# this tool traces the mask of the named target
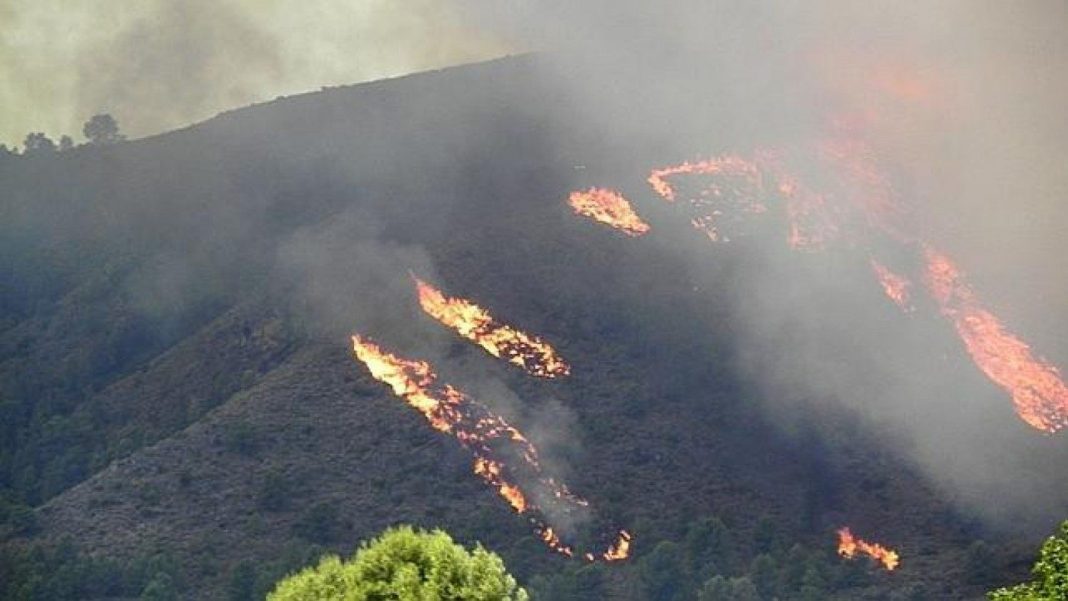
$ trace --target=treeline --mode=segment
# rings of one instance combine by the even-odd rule
[[[872,585],[881,577],[880,569],[868,560],[844,561],[835,554],[834,541],[829,540],[815,548],[787,541],[771,518],[761,519],[749,536],[740,535],[715,516],[693,521],[680,539],[659,541],[621,570],[618,566],[598,564],[574,564],[556,574],[533,577],[527,586],[534,600],[581,601],[610,597],[613,590],[625,589],[628,598],[637,601],[748,601],[781,600],[820,601],[834,592]],[[920,586],[905,586],[886,598],[900,601],[930,599],[930,591]],[[619,571],[627,572],[621,580]]]
[[[84,553],[69,540],[52,549],[39,546],[22,549],[7,547],[0,550],[0,601],[78,601],[92,599],[126,598],[147,601],[173,601],[190,597],[191,584],[198,579],[220,577],[226,583],[224,597],[229,601],[261,601],[282,577],[304,566],[314,564],[326,551],[314,545],[294,544],[277,559],[268,562],[240,561],[223,574],[217,573],[223,569],[219,561],[209,553],[198,566],[184,566],[171,554],[164,552],[144,555],[125,561],[93,556]]]
[[[83,134],[90,145],[104,145],[116,143],[124,140],[125,136],[120,133],[118,122],[109,114],[99,114],[91,117],[83,126]],[[21,154],[27,156],[45,155],[57,152],[68,151],[75,147],[74,140],[68,135],[62,135],[56,142],[43,132],[30,132],[25,137]],[[0,144],[0,159],[10,156],[16,156],[20,154],[17,147],[8,148],[5,144]]]

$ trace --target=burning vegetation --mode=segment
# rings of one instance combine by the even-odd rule
[[[572,192],[567,202],[577,215],[588,217],[598,222],[618,230],[629,236],[635,237],[643,235],[650,231],[650,227],[634,210],[628,200],[617,191],[610,189],[592,187],[585,191]]]
[[[909,279],[891,270],[873,257],[870,261],[873,270],[886,296],[903,311],[907,313],[915,310],[911,300],[912,283]]]
[[[530,375],[545,378],[557,378],[570,374],[570,366],[560,357],[552,346],[537,337],[515,329],[496,320],[483,308],[466,299],[446,297],[442,292],[413,275],[422,309],[429,315],[461,336],[477,344],[490,354],[522,368]]]
[[[784,238],[791,249],[799,251],[824,250],[833,240],[871,254],[870,240],[890,240],[902,248],[925,257],[923,265],[916,265],[944,316],[952,322],[971,358],[987,377],[1010,394],[1020,417],[1034,428],[1052,434],[1068,425],[1068,389],[1055,366],[1033,355],[1028,345],[1008,331],[999,318],[982,306],[952,261],[911,232],[909,212],[898,196],[874,149],[855,132],[855,119],[835,119],[835,135],[808,146],[808,153],[828,174],[825,191],[810,189],[790,166],[786,153],[776,149],[757,150],[751,158],[729,155],[653,169],[646,179],[656,196],[687,211],[691,224],[713,242],[729,242],[733,237],[747,234],[745,222],[777,206],[786,220]],[[871,270],[887,297],[906,313],[915,311],[912,279],[870,256]]]
[[[898,553],[879,544],[867,542],[854,536],[849,527],[844,527],[838,530],[838,554],[845,559],[853,559],[860,555],[865,555],[875,560],[889,571],[895,570],[900,563],[900,558]]]
[[[439,384],[435,373],[427,362],[400,358],[367,339],[354,334],[352,341],[355,357],[364,364],[374,378],[389,386],[395,394],[421,413],[435,430],[452,436],[474,455],[473,472],[498,493],[517,513],[526,517],[536,533],[550,549],[569,557],[575,556],[575,552],[548,523],[548,515],[577,516],[589,505],[585,500],[570,492],[566,486],[544,473],[536,447],[518,430],[502,418],[449,384]],[[603,552],[582,554],[586,560],[618,561],[627,558],[630,540],[630,533],[622,530],[613,542],[609,543]]]
[[[927,264],[926,275],[927,284],[943,315],[953,323],[969,354],[982,372],[1011,395],[1018,415],[1032,427],[1052,434],[1068,425],[1068,389],[1056,368],[1044,360],[1034,356],[1027,344],[1007,331],[999,319],[980,304],[971,288],[964,282],[962,273],[947,256],[930,247],[925,247],[925,255]]]

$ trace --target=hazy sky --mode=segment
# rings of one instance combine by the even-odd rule
[[[119,0],[0,0],[0,143],[20,144],[28,131],[43,131],[55,139],[65,133],[80,141],[82,125],[91,114],[110,111],[130,136],[144,136],[202,120],[220,111],[328,85],[343,85],[507,54],[508,48],[484,30],[467,29],[449,0],[415,0],[402,3],[379,0],[149,0],[134,2]]]

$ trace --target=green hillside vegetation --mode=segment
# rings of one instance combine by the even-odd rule
[[[469,552],[454,542],[449,535],[441,531],[427,532],[401,527],[388,530],[381,536],[362,546],[349,562],[332,555],[325,557],[317,565],[285,579],[266,597],[270,601],[303,601],[313,599],[345,599],[355,601],[386,599],[421,601],[526,601],[528,596],[507,571],[500,557],[478,546]]]

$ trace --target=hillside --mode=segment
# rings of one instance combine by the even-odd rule
[[[865,279],[866,257],[755,252],[751,241],[708,253],[699,238],[630,238],[574,217],[563,201],[570,191],[611,182],[633,199],[648,197],[645,169],[668,161],[657,142],[608,129],[560,85],[537,57],[527,56],[286,98],[224,114],[184,130],[104,148],[84,147],[52,156],[0,160],[5,192],[0,207],[0,420],[4,424],[0,486],[4,494],[7,550],[73,545],[81,555],[133,565],[152,557],[185,598],[231,599],[243,569],[259,587],[329,548],[343,553],[392,523],[437,527],[497,550],[524,583],[566,578],[598,584],[567,598],[653,599],[649,571],[690,570],[665,541],[690,544],[701,520],[717,517],[729,528],[733,551],[717,567],[730,575],[745,574],[761,552],[773,558],[785,581],[799,581],[809,569],[825,582],[827,599],[976,599],[991,585],[1025,578],[1030,551],[1065,505],[1060,461],[1068,449],[1057,437],[1034,437],[995,393],[967,398],[1005,421],[1000,443],[1026,461],[1044,457],[1032,476],[1054,492],[1020,523],[1015,508],[978,510],[972,497],[930,477],[901,446],[898,431],[802,390],[784,410],[768,398],[780,393],[743,364],[745,318],[738,296],[758,289],[751,273],[787,274],[767,296],[801,296],[825,312],[803,327],[788,321],[797,342],[779,353],[823,353],[878,384],[892,376],[880,340],[903,340],[911,351],[901,368],[930,374],[930,395],[965,395],[990,387],[970,365],[946,323],[922,316],[904,323],[876,286],[804,290],[805,275],[832,272],[847,282]],[[552,469],[589,502],[595,515],[575,528],[580,539],[620,525],[635,534],[634,558],[590,571],[543,548],[526,523],[471,473],[471,457],[454,440],[440,435],[353,359],[348,336],[355,331],[407,356],[429,360],[452,382],[505,416],[538,443]],[[571,378],[533,379],[456,338],[418,310],[409,270],[551,342],[573,366]],[[843,524],[900,550],[903,567],[892,573],[834,557],[835,530]],[[688,128],[665,115],[663,137],[708,140],[715,118]],[[800,341],[808,329],[858,333],[840,348],[814,346]],[[681,219],[651,201],[641,207],[655,228],[672,228]],[[969,416],[930,418],[973,433]],[[26,516],[32,506],[37,527],[23,527]]]

